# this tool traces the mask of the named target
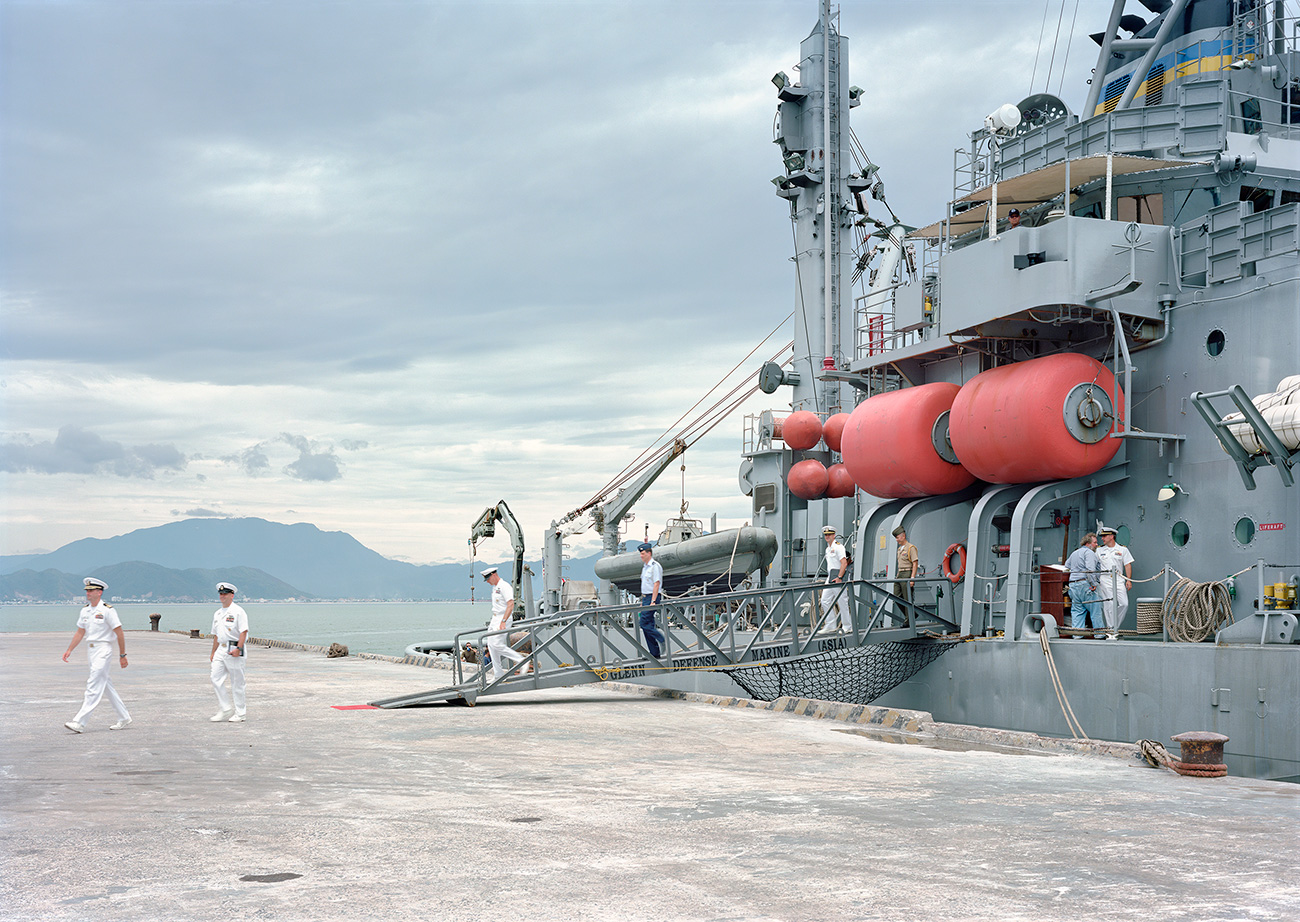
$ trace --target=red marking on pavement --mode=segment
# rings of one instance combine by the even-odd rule
[[[343,710],[352,710],[379,709],[374,706],[367,704],[363,704],[361,705],[338,705],[330,706],[334,709]]]

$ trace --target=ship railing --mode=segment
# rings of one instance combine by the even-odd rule
[[[475,687],[477,693],[560,686],[613,679],[636,678],[689,670],[703,670],[796,658],[875,643],[912,639],[924,633],[955,632],[957,624],[921,604],[892,594],[892,582],[860,580],[834,584],[810,581],[746,591],[662,600],[655,610],[655,622],[666,638],[659,657],[652,656],[638,623],[643,608],[640,604],[601,607],[518,621],[500,631],[470,630],[455,635],[454,685]],[[492,637],[505,637],[524,658],[520,664],[508,664],[499,680],[483,655]],[[830,622],[839,593],[847,600],[851,626],[845,633],[833,629]],[[467,646],[478,651],[478,664],[465,664],[459,655]],[[823,593],[832,591],[823,611]]]

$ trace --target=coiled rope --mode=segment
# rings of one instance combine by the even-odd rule
[[[1233,620],[1231,599],[1226,583],[1219,581],[1199,583],[1181,576],[1170,588],[1163,601],[1161,615],[1169,639],[1180,642],[1199,643]]]

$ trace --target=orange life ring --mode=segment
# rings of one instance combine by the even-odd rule
[[[942,574],[955,585],[961,581],[965,574],[967,561],[967,552],[965,546],[959,543],[953,543],[947,549],[944,555],[942,566]],[[951,559],[955,553],[959,556],[960,566],[955,574],[951,567]]]

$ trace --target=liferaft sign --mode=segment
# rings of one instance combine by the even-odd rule
[[[1284,530],[1285,524],[1280,522],[1278,523],[1262,523],[1257,525],[1257,530],[1262,531],[1279,531]]]

